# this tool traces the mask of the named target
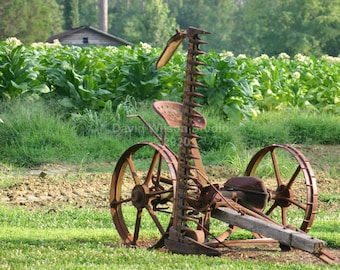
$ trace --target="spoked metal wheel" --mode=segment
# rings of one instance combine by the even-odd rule
[[[254,155],[247,167],[245,175],[258,177],[263,180],[270,195],[268,205],[263,209],[263,213],[275,221],[285,226],[291,225],[303,231],[308,232],[312,225],[317,207],[317,189],[315,177],[309,162],[298,150],[293,147],[286,145],[279,145],[275,144],[264,148]]]
[[[126,245],[138,246],[143,239],[146,247],[161,247],[167,234],[167,231],[172,220],[172,206],[174,185],[176,180],[177,158],[166,146],[153,143],[140,143],[132,146],[124,152],[118,161],[112,176],[110,192],[110,202],[111,212],[114,224],[120,236]]]

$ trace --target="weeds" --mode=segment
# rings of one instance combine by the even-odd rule
[[[0,136],[2,143],[0,150],[0,161],[6,163],[21,167],[28,167],[35,166],[45,163],[63,163],[82,164],[92,162],[115,161],[125,149],[135,143],[142,141],[155,141],[154,137],[139,119],[132,119],[125,117],[130,114],[138,112],[156,131],[160,135],[166,129],[166,143],[177,153],[179,141],[179,130],[168,127],[165,123],[151,108],[151,103],[136,103],[134,99],[127,96],[125,101],[118,107],[116,112],[112,112],[110,104],[99,112],[86,109],[83,114],[74,114],[70,116],[58,112],[58,108],[51,108],[50,103],[14,101],[0,104],[0,116],[4,123],[0,124]],[[302,144],[340,144],[340,120],[339,116],[324,113],[311,115],[300,111],[263,113],[251,121],[245,121],[240,124],[225,121],[219,117],[214,115],[213,110],[208,107],[202,112],[207,116],[208,124],[206,129],[196,131],[200,137],[198,141],[205,164],[228,164],[235,167],[234,171],[239,170],[240,162],[243,158],[242,150],[258,148],[275,143]],[[245,154],[246,159],[249,154]]]

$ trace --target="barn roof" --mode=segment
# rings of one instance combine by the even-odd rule
[[[94,27],[87,25],[86,26],[82,26],[74,28],[52,36],[47,39],[47,42],[51,43],[55,40],[59,40],[63,45],[63,40],[71,36],[84,31],[87,30],[87,31],[91,31],[99,35],[101,35],[110,40],[112,40],[112,43],[120,45],[133,45],[133,44],[127,41],[116,36],[110,34],[106,32],[100,30]]]

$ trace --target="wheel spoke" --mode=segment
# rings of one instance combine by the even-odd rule
[[[159,220],[156,215],[154,211],[150,206],[149,204],[146,208],[148,211],[153,220],[161,234],[163,235],[165,232],[163,228],[163,227],[159,221]]]
[[[127,199],[126,199],[118,201],[113,200],[110,205],[111,208],[116,208],[118,205],[129,202],[133,199],[129,198]]]
[[[138,208],[140,209],[137,209],[136,220],[135,224],[134,235],[132,244],[135,245],[137,245],[137,242],[139,235],[140,228],[142,215],[142,208]]]
[[[282,225],[286,226],[287,224],[287,207],[282,207],[281,209],[282,221]]]
[[[305,205],[302,203],[298,201],[289,199],[290,202],[303,210],[306,211],[307,209],[306,205]]]
[[[277,183],[279,186],[282,185],[282,182],[281,178],[280,171],[277,160],[276,155],[273,149],[271,152],[271,156],[273,164],[274,170],[276,177]]]
[[[160,182],[161,175],[162,163],[162,156],[159,157],[158,166],[156,179],[153,182],[154,185],[158,186]]]
[[[149,170],[148,171],[147,176],[144,183],[148,185],[150,184],[150,180],[152,179],[153,172],[155,167],[157,163],[157,159],[159,158],[159,153],[160,152],[156,151],[155,152],[152,159]]]
[[[265,214],[268,216],[272,213],[272,212],[278,205],[276,201],[275,201],[271,207],[267,210]]]
[[[263,181],[271,195],[271,201],[275,201],[264,209],[264,214],[277,221],[285,224],[289,221],[295,227],[307,232],[310,230],[316,213],[317,201],[317,196],[316,181],[311,167],[308,161],[300,151],[291,146],[283,144],[273,144],[262,149],[256,153],[250,161],[245,171],[245,175],[261,177],[262,171],[267,169],[267,160],[271,161],[271,170],[276,178],[274,184],[271,178],[266,183],[263,177]],[[283,166],[286,159],[290,162],[295,162],[292,172],[287,174],[287,177],[281,178],[286,175],[283,170]],[[289,214],[294,214],[296,210],[300,216],[291,221]],[[303,192],[307,192],[304,196]]]
[[[144,230],[151,221],[151,226],[161,233],[161,237],[156,241],[149,241],[148,246],[163,247],[167,229],[171,224],[171,220],[173,196],[173,183],[177,176],[177,159],[174,153],[163,145],[145,142],[136,144],[127,149],[118,160],[114,171],[112,175],[110,193],[110,205],[112,218],[119,235],[125,244],[138,246]],[[152,153],[149,157],[149,163],[150,167],[140,170],[136,163],[142,158],[144,159],[148,153]],[[130,220],[131,216],[131,208],[133,211],[133,221]]]
[[[299,165],[298,165],[292,176],[287,185],[287,188],[290,189],[293,183],[301,170],[301,166]]]
[[[127,157],[127,162],[128,162],[131,174],[135,184],[136,185],[140,184],[140,181],[138,176],[137,171],[135,167],[134,163],[132,159],[132,158],[131,154],[128,159]]]

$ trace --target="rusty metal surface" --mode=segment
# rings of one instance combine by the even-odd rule
[[[273,163],[273,167],[275,171],[277,186],[276,190],[270,190],[270,199],[273,203],[271,208],[266,212],[267,216],[276,207],[281,208],[282,214],[282,225],[288,225],[287,217],[285,213],[289,208],[290,205],[294,204],[298,206],[299,208],[304,210],[304,215],[303,220],[299,227],[299,229],[305,232],[309,232],[317,212],[317,205],[318,197],[316,180],[312,169],[306,157],[298,150],[288,145],[274,144],[264,148],[257,152],[250,161],[247,168],[246,167],[245,175],[255,175],[258,167],[261,162],[266,155],[269,155]],[[297,166],[295,170],[286,181],[280,173],[280,171],[276,152],[282,150],[290,154],[295,159]],[[305,186],[306,201],[302,204],[294,198],[294,185],[296,180],[296,176],[300,173],[304,176]]]
[[[163,211],[167,204],[171,204],[176,183],[177,158],[171,150],[167,146],[150,142],[136,144],[127,149],[122,155],[118,161],[112,176],[110,192],[110,204],[112,219],[119,234],[125,244],[129,245],[138,246],[139,236],[143,220],[142,213],[147,212],[154,222],[154,224],[160,232],[160,239],[152,244],[155,246],[162,246],[165,235],[171,222],[171,210],[169,214],[169,223],[162,225],[157,215],[158,212]],[[155,153],[150,161],[150,165],[147,175],[141,175],[136,167],[138,160],[134,161],[134,156],[144,148],[148,148]],[[135,224],[131,226],[126,223],[126,210],[131,204],[136,208],[135,215],[136,213]],[[165,166],[167,169],[166,174],[162,174]]]
[[[205,86],[197,81],[197,76],[201,74],[197,66],[205,64],[199,61],[198,56],[205,53],[199,49],[199,45],[205,43],[199,38],[198,34],[208,34],[208,32],[197,28],[190,28],[185,32],[188,39],[188,49],[183,102],[181,110],[181,122],[179,151],[178,156],[178,165],[176,195],[174,202],[174,214],[172,227],[170,229],[169,238],[165,242],[167,248],[174,252],[189,252],[199,254],[205,254],[210,253],[211,248],[203,245],[204,239],[194,239],[189,235],[197,235],[202,233],[202,230],[189,227],[188,223],[193,223],[197,227],[200,223],[199,217],[196,214],[197,210],[196,203],[201,196],[201,188],[205,183],[200,182],[198,171],[203,171],[203,166],[195,161],[200,160],[200,156],[194,154],[193,149],[199,149],[196,140],[197,136],[194,130],[194,119],[201,116],[196,113],[195,108],[197,105],[195,98],[202,95],[196,91],[197,87]]]
[[[153,107],[156,112],[165,120],[170,127],[174,127],[174,128],[183,126],[182,125],[182,111],[183,107],[181,103],[169,101],[157,101],[153,103]],[[202,129],[206,127],[206,121],[204,117],[198,112],[195,110],[193,110],[194,116],[192,119],[193,127],[197,128]]]

